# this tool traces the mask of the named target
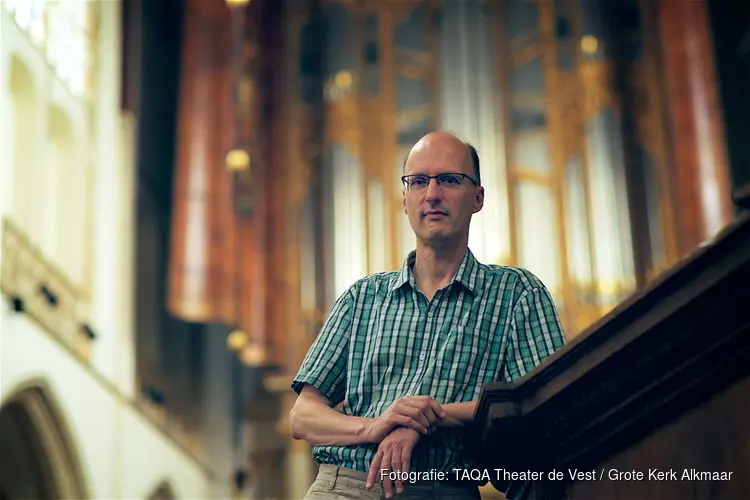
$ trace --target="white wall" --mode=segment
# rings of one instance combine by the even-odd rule
[[[76,96],[57,78],[38,49],[3,9],[0,0],[0,218],[8,217],[37,243],[47,261],[55,262],[73,283],[90,290],[89,318],[97,336],[90,366],[78,360],[28,317],[8,310],[3,299],[0,308],[0,405],[19,388],[34,380],[44,380],[60,405],[64,421],[77,449],[91,498],[147,498],[159,484],[167,480],[179,498],[207,498],[212,475],[146,419],[131,404],[135,394],[133,316],[132,304],[133,278],[135,133],[137,124],[119,111],[120,77],[120,1],[98,2],[100,42],[95,51],[101,64],[94,75],[100,84],[90,101]],[[20,165],[13,161],[13,130],[10,81],[12,57],[17,59],[29,73],[37,91],[30,136],[23,145],[27,152]],[[51,109],[63,117],[72,138],[72,156],[54,172],[44,170],[52,167],[49,134]]]
[[[55,264],[72,283],[91,296],[90,321],[98,337],[93,349],[93,363],[101,373],[127,395],[134,395],[132,316],[133,233],[135,146],[135,125],[131,119],[122,116],[119,107],[120,83],[120,6],[118,1],[99,3],[99,44],[93,52],[100,63],[95,70],[96,90],[88,100],[73,94],[55,74],[43,55],[8,13],[1,9],[2,40],[0,44],[0,105],[0,118],[2,155],[0,159],[0,216],[9,216],[30,238],[43,253],[46,260]],[[20,66],[30,74],[35,97],[33,106],[22,106],[12,95],[13,66]],[[14,142],[14,115],[30,125],[29,136]],[[61,130],[70,140],[66,145],[67,155],[60,155],[53,139]],[[27,111],[33,107],[33,118]]]
[[[168,480],[178,498],[208,498],[210,476],[206,470],[151,424],[115,390],[93,376],[88,368],[69,354],[48,334],[22,314],[16,314],[3,307],[0,311],[0,328],[3,332],[3,344],[0,358],[0,404],[31,380],[45,380],[60,405],[65,423],[78,451],[88,491],[92,498],[129,499],[146,498],[161,482]]]

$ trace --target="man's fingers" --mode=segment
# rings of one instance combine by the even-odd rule
[[[387,476],[384,476],[382,483],[383,490],[387,499],[392,498],[393,494],[393,487],[391,479]],[[392,463],[393,458],[391,450],[388,450],[384,456],[383,465],[390,471],[394,471]]]
[[[422,424],[426,429],[430,429],[431,423],[430,421],[424,414],[420,413],[416,413],[418,414],[412,417],[413,418]]]
[[[415,419],[402,415],[393,415],[393,418],[396,424],[411,428],[421,433],[426,435],[429,433],[428,428]]]
[[[430,423],[424,414],[422,407],[406,404],[402,404],[395,408],[394,407],[394,412],[398,414],[404,415],[419,421],[426,427],[429,427]]]
[[[423,413],[426,417],[428,421],[428,425],[432,426],[431,425],[436,423],[439,419],[439,418],[433,410],[431,406],[427,406]]]
[[[429,405],[421,405],[405,402],[402,404],[395,405],[392,411],[398,414],[405,415],[419,421],[428,429],[433,422],[428,415],[427,412],[431,412]]]
[[[443,418],[446,416],[444,411],[440,405],[430,396],[407,396],[409,397],[404,397],[399,400],[410,406],[416,407],[426,414],[427,407],[428,408],[433,411],[438,418]]]
[[[429,398],[429,404],[431,408],[439,418],[445,418],[446,414],[442,407],[435,401],[431,398]]]
[[[410,468],[411,452],[412,452],[411,447],[407,446],[403,446],[401,452],[401,465],[402,469],[401,469],[404,473],[408,473]]]
[[[401,460],[402,453],[401,449],[402,447],[399,443],[391,450],[391,467],[393,471],[399,472],[403,471]],[[397,493],[403,493],[403,482],[399,479],[400,474],[395,481],[395,488]]]
[[[375,482],[380,475],[381,466],[383,454],[382,450],[378,450],[370,466],[370,470],[366,482],[366,488],[372,488]]]

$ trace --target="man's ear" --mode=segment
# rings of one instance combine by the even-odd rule
[[[474,208],[473,213],[476,213],[480,211],[483,207],[484,200],[484,196],[485,192],[483,187],[480,186],[477,190],[474,202]]]

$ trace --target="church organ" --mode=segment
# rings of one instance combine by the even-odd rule
[[[218,0],[188,1],[181,97],[170,284],[170,302],[173,313],[197,321],[221,320],[248,334],[249,356],[260,364],[296,366],[305,350],[287,337],[309,344],[331,302],[360,276],[397,268],[415,243],[400,203],[399,175],[406,151],[422,135],[432,129],[451,129],[479,148],[487,197],[485,206],[473,223],[469,245],[482,262],[528,267],[542,279],[555,297],[566,330],[571,338],[728,222],[730,192],[715,85],[701,83],[713,73],[712,52],[704,8],[664,2],[579,0],[351,1],[222,2]],[[687,28],[699,30],[698,45],[684,42]],[[704,129],[711,133],[697,141],[688,139]]]
[[[482,263],[525,266],[544,280],[557,302],[568,338],[575,337],[711,237],[731,220],[729,165],[724,149],[709,27],[703,2],[628,0],[255,0],[249,1],[185,0],[185,20],[168,294],[171,314],[192,322],[223,322],[238,329],[230,344],[247,365],[278,368],[268,387],[285,390],[335,298],[357,279],[369,273],[398,269],[415,239],[401,207],[400,177],[404,157],[415,141],[433,129],[451,130],[478,147],[487,202],[472,224],[470,246]]]
[[[474,219],[469,245],[482,262],[528,267],[542,279],[554,295],[567,331],[572,337],[676,261],[691,247],[727,222],[726,202],[718,213],[718,225],[699,236],[689,236],[682,205],[685,191],[674,179],[689,175],[672,151],[684,149],[675,116],[688,106],[714,102],[715,88],[692,104],[687,94],[670,94],[664,68],[678,60],[665,52],[663,10],[670,6],[635,0],[561,0],[540,2],[520,0],[368,2],[325,0],[313,15],[301,8],[313,4],[301,0],[286,2],[286,29],[293,34],[284,45],[286,80],[300,84],[285,86],[286,130],[290,158],[289,169],[314,182],[302,187],[304,206],[318,206],[317,212],[294,207],[306,217],[316,214],[317,233],[325,240],[315,246],[318,286],[308,308],[318,316],[355,280],[369,273],[397,268],[415,241],[400,206],[399,174],[405,154],[418,137],[433,129],[453,130],[479,148],[487,197],[484,209]],[[721,127],[713,126],[718,139],[706,142],[717,155],[721,155]],[[695,214],[716,212],[697,198],[690,202]],[[310,146],[311,130],[322,128],[318,145]],[[714,167],[718,179],[726,175],[726,162]],[[317,63],[309,47],[318,44]],[[702,117],[706,110],[696,109],[692,115]]]

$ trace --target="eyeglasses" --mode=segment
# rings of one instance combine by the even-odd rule
[[[430,176],[422,174],[405,175],[401,178],[402,182],[407,189],[416,191],[425,189],[429,186],[430,179],[436,179],[438,186],[453,189],[460,187],[463,183],[464,178],[468,179],[475,187],[479,185],[478,181],[468,175],[461,173],[442,173],[434,176]]]

